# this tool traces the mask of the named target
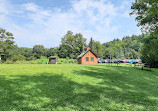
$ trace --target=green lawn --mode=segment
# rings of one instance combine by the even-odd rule
[[[74,110],[85,111],[158,111],[158,69],[146,70],[142,70],[139,68],[135,68],[127,66],[113,66],[99,65],[95,66],[81,65],[19,65],[21,64],[13,65],[9,65],[1,64],[0,67],[0,111],[49,111],[53,110],[58,111],[70,111]]]

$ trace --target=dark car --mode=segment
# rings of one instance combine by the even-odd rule
[[[107,60],[101,60],[102,63],[107,63]]]
[[[111,60],[114,62],[112,63],[117,63],[117,60],[115,59]]]
[[[121,59],[117,59],[117,63],[123,63],[123,60]]]

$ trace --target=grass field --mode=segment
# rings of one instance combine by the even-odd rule
[[[53,110],[58,111],[70,111],[74,110],[81,111],[158,111],[158,69],[152,69],[151,71],[145,70],[141,70],[140,68],[136,68],[124,66],[115,66],[97,65],[98,66],[79,65],[26,65],[16,64],[12,65],[2,64],[0,67],[0,111],[49,111]]]

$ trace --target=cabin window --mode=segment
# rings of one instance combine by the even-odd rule
[[[91,57],[91,61],[94,61],[94,57]]]
[[[89,57],[86,57],[86,61],[89,61]]]

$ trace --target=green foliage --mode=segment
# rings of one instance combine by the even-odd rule
[[[15,62],[11,60],[6,60],[3,64],[13,64]]]
[[[39,62],[35,61],[31,60],[33,61],[27,61],[23,60],[21,61],[17,61],[13,63],[16,64],[42,64]]]
[[[58,55],[60,58],[64,58],[68,57],[74,59],[76,59],[79,54],[83,51],[83,46],[86,46],[86,40],[82,35],[81,33],[76,33],[78,34],[73,35],[73,32],[69,31],[68,31],[66,35],[62,38],[61,43],[62,43],[59,48],[59,52]]]
[[[23,64],[25,65],[18,64],[14,65],[2,64],[0,72],[0,107],[1,111],[64,111],[157,111],[158,107],[158,95],[157,91],[158,83],[158,69],[153,69],[150,72],[146,70],[141,70],[137,68],[120,66],[116,67],[112,66],[99,65],[95,66],[68,64],[52,65],[44,65],[40,64],[32,65]]]
[[[43,61],[48,61],[48,58],[44,57],[46,56],[41,56],[41,58],[40,59],[32,60],[32,62],[35,62],[37,64],[42,64]]]
[[[142,31],[149,32],[156,32],[154,31],[158,30],[158,0],[134,0],[136,1],[132,4],[131,9],[133,9],[133,13],[132,11],[131,15],[135,15],[137,16],[136,19],[138,22],[138,26],[142,26],[142,29],[145,29]]]
[[[133,12],[130,14],[136,14],[136,19],[138,22],[138,26],[142,26],[143,31],[148,32],[149,32],[149,36],[146,38],[145,38],[143,47],[142,48],[142,55],[141,57],[143,62],[147,63],[154,67],[158,67],[158,36],[158,0],[135,0],[135,2],[132,6],[131,9],[133,9]]]
[[[142,41],[144,37],[143,35],[135,36],[137,35],[132,35],[132,37],[128,36],[124,37],[122,40],[118,39],[114,39],[114,40],[103,44],[103,52],[102,50],[103,54],[103,58],[109,59],[110,57],[110,52],[112,56],[112,59],[139,59],[141,55],[140,53],[142,45],[143,45],[143,41]]]
[[[15,55],[11,57],[13,58],[11,59],[14,63],[15,62],[18,60],[25,60],[26,58],[26,57],[20,54],[19,55]]]
[[[59,48],[57,47],[53,48],[51,48],[47,49],[46,57],[47,56],[48,57],[53,56],[57,56]]]
[[[43,45],[35,45],[33,48],[32,52],[33,52],[34,57],[37,57],[35,58],[40,59],[40,57],[46,55],[46,50]]]
[[[98,58],[102,58],[103,56],[103,52],[102,43],[101,45],[99,41],[94,41],[91,36],[91,39],[89,43],[89,47],[90,46],[92,51],[96,54]]]
[[[33,48],[19,47],[15,45],[10,46],[10,48],[5,48],[8,50],[5,50],[8,55],[4,55],[4,49],[2,48],[0,48],[0,52],[2,56],[3,59],[13,60],[14,62],[17,61],[22,61],[22,64],[24,60],[29,61],[35,61],[32,63],[39,63],[39,64],[43,61],[40,61],[41,56],[49,57],[52,56],[57,56],[60,58],[67,58],[76,59],[78,55],[80,55],[86,47],[86,39],[80,33],[74,34],[70,31],[68,31],[66,35],[62,38],[61,43],[62,43],[59,47],[49,48],[48,49],[43,46],[44,45],[35,45]],[[109,59],[110,57],[110,51],[113,59],[125,59],[123,58],[130,59],[136,59],[140,58],[140,52],[142,45],[142,41],[143,37],[141,36],[137,36],[133,35],[132,37],[127,36],[122,39],[123,40],[115,39],[113,41],[102,44],[98,41],[95,41],[91,38],[89,45],[90,47],[91,45],[92,50],[98,57],[99,58],[104,58]],[[2,40],[1,43],[2,45]],[[3,51],[3,55],[2,53]]]
[[[152,35],[148,35],[150,36],[144,39],[144,44],[142,50],[142,54],[141,58],[143,61],[144,62],[149,64],[153,67],[158,67],[158,34],[150,34]]]
[[[58,64],[77,64],[77,60],[75,59],[71,59],[65,58],[67,59],[58,59]]]
[[[6,32],[6,30],[1,28],[0,29],[0,56],[3,61],[5,61],[9,58],[11,57],[12,48],[14,44],[14,40],[13,42],[14,39],[13,34],[9,32]]]

